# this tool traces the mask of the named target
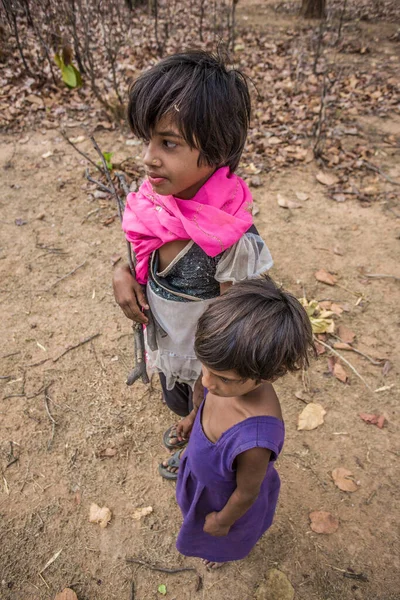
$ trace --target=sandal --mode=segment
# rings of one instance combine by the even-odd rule
[[[163,443],[165,447],[169,450],[174,450],[182,448],[186,446],[188,442],[188,440],[184,440],[178,441],[177,442],[173,444],[169,441],[170,439],[175,437],[177,439],[176,429],[176,425],[173,425],[164,433],[163,438]],[[175,436],[174,434],[175,431]]]
[[[158,470],[160,475],[164,478],[168,480],[172,480],[176,481],[178,477],[178,471],[174,472],[168,471],[168,467],[179,469],[181,461],[180,457],[182,453],[182,449],[178,449],[167,461],[167,467],[162,463],[159,464]]]

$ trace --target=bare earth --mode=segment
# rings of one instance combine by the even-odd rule
[[[129,389],[124,382],[133,362],[133,343],[130,325],[114,302],[111,285],[112,255],[125,257],[125,245],[117,218],[107,227],[103,223],[117,212],[111,200],[90,198],[84,189],[83,163],[55,130],[24,131],[30,141],[20,144],[22,136],[0,135],[1,242],[0,255],[1,350],[0,513],[0,597],[5,600],[49,600],[65,587],[72,586],[80,600],[129,599],[134,579],[136,600],[159,599],[158,585],[167,584],[166,599],[252,600],[272,567],[286,574],[298,600],[391,600],[400,599],[399,517],[399,420],[395,410],[399,384],[399,280],[387,278],[366,279],[361,271],[399,276],[399,213],[383,202],[371,202],[366,208],[350,195],[344,204],[330,200],[315,176],[319,168],[315,163],[263,175],[263,186],[253,192],[260,210],[255,220],[276,261],[271,275],[298,296],[346,303],[348,310],[335,320],[356,332],[357,348],[371,357],[391,359],[389,374],[354,352],[342,352],[371,387],[371,392],[349,368],[350,381],[345,385],[329,374],[326,354],[313,364],[306,379],[289,375],[277,384],[287,428],[287,441],[278,465],[283,487],[275,522],[246,560],[209,574],[198,561],[180,556],[173,545],[182,519],[174,498],[174,485],[159,478],[156,467],[165,454],[161,441],[163,432],[175,419],[163,405],[155,376],[151,388],[139,383]],[[385,132],[400,136],[400,117],[387,118],[365,117],[357,122],[384,171],[400,182],[399,145],[383,150],[380,141]],[[294,395],[301,390],[305,400],[321,403],[327,412],[324,425],[312,431],[297,431],[297,417],[306,404]],[[196,573],[165,574],[125,563],[129,556],[167,567],[196,567],[203,578],[203,590],[196,591]],[[328,536],[310,530],[309,512],[326,509],[341,521],[337,532]],[[352,494],[335,487],[330,472],[337,467],[349,468],[360,487]],[[119,133],[102,133],[97,140],[123,158],[133,152]],[[105,530],[88,521],[90,504],[110,507],[113,518]],[[289,211],[277,206],[277,192],[293,200],[295,190],[309,194],[302,209]],[[322,268],[337,274],[339,286],[330,287],[316,281],[314,272]],[[385,414],[387,421],[382,430],[359,419],[360,412]],[[393,190],[393,185],[371,171],[364,182],[383,190]],[[133,519],[134,509],[151,506],[154,512],[138,521]],[[67,347],[96,334],[94,339],[55,360]],[[279,15],[279,26],[288,26],[291,17]],[[283,600],[287,597],[264,594],[259,599]],[[58,557],[40,574],[49,560],[60,550]],[[265,18],[265,28],[273,28],[271,19]],[[47,413],[43,388],[48,387]],[[42,155],[51,150],[53,155],[43,160]],[[249,1],[248,16],[255,18]],[[17,462],[10,456],[10,442]],[[16,226],[16,218],[27,222]],[[71,129],[70,136],[83,132]]]

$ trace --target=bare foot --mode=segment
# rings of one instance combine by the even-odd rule
[[[218,563],[220,562],[210,561],[205,559],[201,559],[203,564],[205,565],[207,569],[211,570],[215,570],[229,564],[228,562],[224,562]]]

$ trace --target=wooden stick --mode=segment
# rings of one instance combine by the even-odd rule
[[[97,333],[84,339],[76,344],[69,346],[60,354],[55,358],[54,357],[53,362],[56,362],[67,353],[91,341],[101,335],[100,333]]]
[[[69,139],[67,135],[63,129],[61,129],[60,132],[63,137],[67,142],[70,145],[82,156],[87,160],[99,171],[103,174],[103,171],[100,166],[93,161],[90,157],[79,149],[76,144],[75,144]]]
[[[200,590],[202,586],[202,578],[194,567],[183,567],[171,568],[161,567],[136,558],[128,557],[125,561],[130,564],[138,564],[146,567],[151,570],[165,573],[170,574],[174,574],[182,572],[187,572],[191,571],[195,573],[198,579],[196,588],[196,592]]]
[[[70,272],[63,276],[57,280],[50,286],[48,287],[46,291],[48,291],[55,287],[56,286],[62,281],[68,277],[72,275],[86,264],[87,260],[86,260],[81,264],[79,265],[74,269]]]
[[[351,370],[355,373],[364,384],[367,388],[368,390],[372,392],[372,389],[366,381],[358,372],[353,365],[338,352],[333,348],[329,345],[322,341],[314,337],[315,341],[328,349],[334,354],[340,358],[344,363],[348,365]]]
[[[363,274],[364,277],[371,278],[389,278],[394,279],[398,281],[400,281],[400,277],[388,274]]]

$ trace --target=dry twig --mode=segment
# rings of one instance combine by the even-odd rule
[[[79,265],[74,269],[70,272],[58,279],[51,285],[45,290],[48,291],[55,287],[56,286],[62,281],[68,277],[72,275],[86,264],[87,260],[86,260],[81,264]]]
[[[50,386],[47,386],[44,391],[44,401],[46,412],[51,422],[52,426],[51,438],[50,439],[48,443],[47,449],[50,450],[53,442],[55,432],[55,428],[57,424],[57,423],[51,414],[50,411],[48,403],[50,399],[49,395],[48,394],[48,390]]]
[[[182,567],[172,568],[161,567],[136,558],[128,557],[125,561],[130,564],[138,564],[144,566],[149,569],[155,571],[161,572],[169,574],[174,574],[182,572],[194,572],[197,576],[197,582],[196,591],[200,590],[202,586],[202,578],[194,567]]]
[[[96,333],[81,341],[76,344],[69,346],[60,354],[55,358],[54,357],[53,362],[56,362],[67,353],[87,343],[101,335],[100,333]]]
[[[371,388],[364,378],[358,372],[353,365],[338,352],[333,348],[329,345],[322,341],[316,338],[315,337],[315,341],[325,347],[342,360],[356,375],[364,384],[367,388],[368,390],[372,392]]]

